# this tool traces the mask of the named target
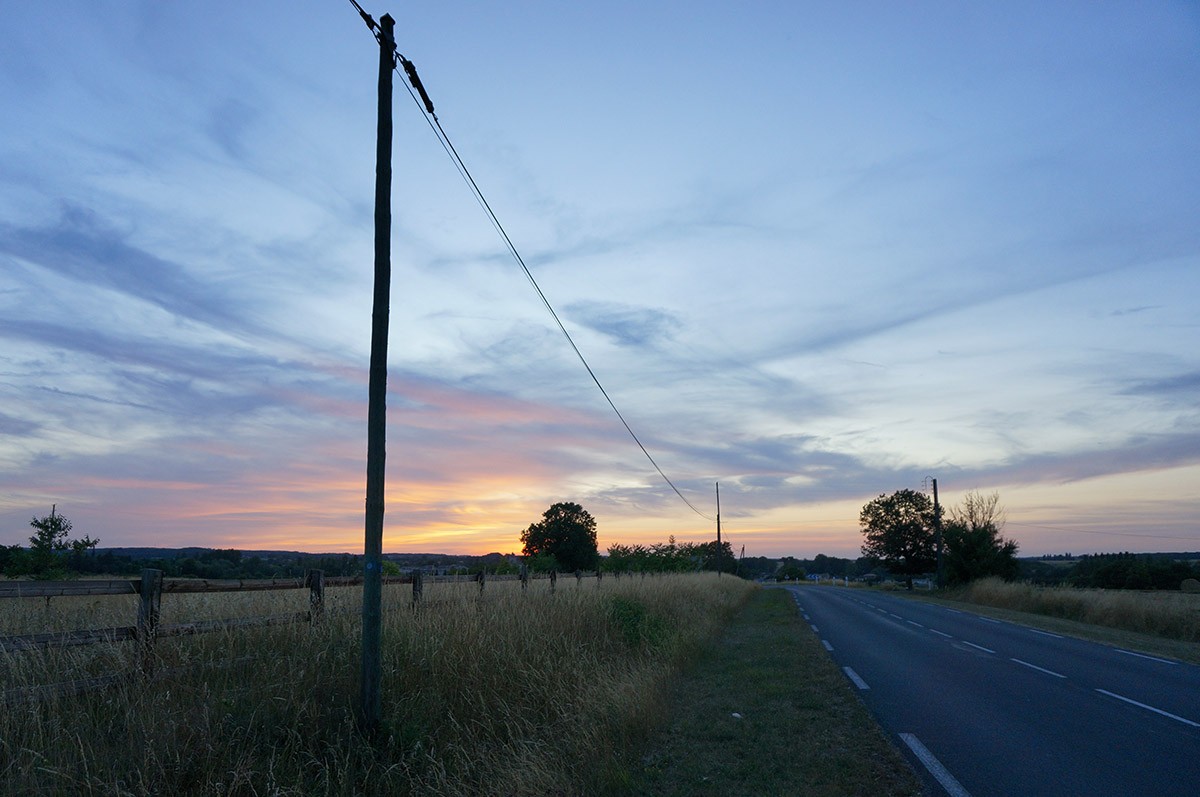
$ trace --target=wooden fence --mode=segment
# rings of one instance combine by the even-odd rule
[[[362,576],[326,578],[321,570],[308,570],[302,579],[222,580],[187,579],[165,580],[160,569],[144,569],[140,579],[48,581],[0,581],[0,598],[44,598],[48,601],[55,597],[138,594],[136,622],[131,626],[0,636],[0,652],[11,653],[41,649],[131,641],[139,644],[137,671],[38,687],[4,690],[4,701],[36,699],[52,694],[70,694],[113,685],[135,677],[149,677],[154,675],[154,646],[157,639],[206,633],[231,629],[320,622],[325,613],[325,589],[329,587],[349,587],[363,584]],[[309,593],[309,610],[279,615],[209,620],[170,624],[159,623],[163,594],[204,593],[304,589]],[[412,606],[421,606],[426,583],[476,583],[481,597],[489,581],[520,581],[524,591],[533,580],[548,580],[552,592],[556,589],[559,573],[531,574],[523,567],[520,574],[435,576],[415,571],[410,575],[382,577],[385,585],[412,584]],[[585,578],[602,579],[603,573],[574,572],[578,586]]]

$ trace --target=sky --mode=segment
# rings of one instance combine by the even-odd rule
[[[519,533],[554,502],[577,501],[596,518],[600,545],[712,539],[719,482],[722,532],[746,556],[859,556],[859,509],[877,495],[938,484],[943,505],[955,506],[967,491],[998,492],[1020,554],[1200,550],[1200,5],[1193,2],[604,2],[368,2],[367,13],[396,17],[397,49],[416,64],[442,125],[561,320],[630,426],[694,511],[663,481],[612,411],[478,205],[399,78],[395,96],[385,552],[519,552]],[[0,2],[0,544],[28,543],[29,521],[54,507],[103,546],[200,546],[347,552],[362,551],[371,312],[377,43],[347,0],[178,3]]]

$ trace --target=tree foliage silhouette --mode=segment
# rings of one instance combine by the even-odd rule
[[[77,560],[83,557],[87,551],[94,549],[98,542],[85,535],[82,539],[69,539],[68,536],[72,529],[72,523],[53,508],[49,516],[31,518],[30,525],[34,530],[34,534],[30,536],[29,565],[31,574],[46,577],[63,572],[69,556],[73,559]]]
[[[860,524],[865,538],[861,548],[863,555],[879,560],[893,573],[906,576],[910,589],[912,576],[932,572],[936,567],[936,544],[934,530],[934,510],[932,502],[926,494],[905,488],[890,495],[881,495],[864,506],[860,514]]]
[[[598,562],[596,523],[593,517],[578,504],[571,502],[560,502],[552,505],[544,512],[541,521],[530,525],[521,535],[524,555],[529,557],[552,556],[557,563],[560,570],[566,571],[594,569]]]
[[[963,584],[993,575],[1009,581],[1017,577],[1019,566],[1016,556],[1018,548],[1017,542],[1005,539],[1000,533],[1006,518],[1005,513],[999,503],[999,494],[994,492],[986,496],[972,490],[966,494],[961,505],[951,509],[944,529],[946,578],[948,584]]]

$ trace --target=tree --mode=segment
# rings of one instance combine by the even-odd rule
[[[694,554],[699,556],[701,569],[708,571],[717,571],[727,573],[734,573],[737,568],[737,560],[728,541],[718,542],[714,540],[704,543],[695,544]]]
[[[865,538],[861,550],[864,555],[880,561],[893,573],[906,576],[908,586],[911,590],[913,576],[933,571],[936,567],[936,548],[934,530],[934,511],[931,499],[923,493],[905,488],[890,495],[881,495],[864,506],[860,514],[860,524]]]
[[[87,551],[94,549],[99,541],[86,536],[81,539],[75,540],[67,538],[73,526],[65,516],[56,513],[56,507],[52,507],[50,515],[31,519],[30,524],[35,532],[29,539],[31,544],[28,562],[30,572],[36,576],[48,577],[60,573],[68,563],[68,551],[72,561],[79,562]]]
[[[1015,541],[1004,539],[1000,534],[1007,515],[1000,506],[998,492],[986,496],[972,490],[966,494],[961,505],[951,509],[943,531],[945,547],[945,572],[948,585],[963,584],[993,575],[1009,581],[1017,577],[1019,566],[1016,556],[1018,545]]]
[[[530,525],[521,535],[524,556],[548,555],[554,557],[560,569],[566,571],[594,569],[599,561],[595,519],[577,503],[561,502],[552,505],[543,514],[542,521]]]

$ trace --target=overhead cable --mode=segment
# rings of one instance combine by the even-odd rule
[[[451,159],[464,181],[512,256],[520,267],[559,329],[599,390],[630,436],[659,475],[681,500],[696,514],[709,521],[714,520],[693,505],[665,473],[626,420],[573,339],[538,283],[445,131],[434,110],[434,106],[423,85],[413,63],[398,52],[393,44],[396,61],[394,68],[399,75],[401,66],[408,81],[405,85],[412,99],[425,113],[426,120],[441,145]],[[363,18],[379,41],[378,26],[355,0],[349,0]]]

